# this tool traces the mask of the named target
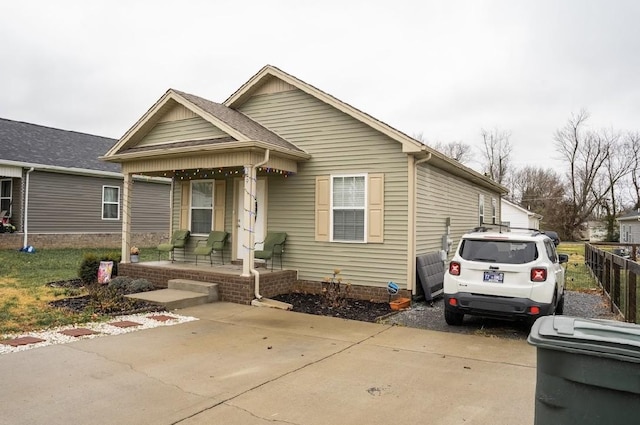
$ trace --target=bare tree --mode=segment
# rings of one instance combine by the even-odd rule
[[[510,177],[509,182],[511,200],[522,207],[542,215],[542,228],[557,231],[562,239],[567,238],[564,209],[565,197],[565,185],[560,176],[553,170],[528,166],[524,168],[514,171]]]
[[[441,152],[451,158],[463,164],[468,164],[472,159],[472,148],[471,146],[460,141],[455,141],[446,143],[441,142],[437,142],[431,146],[435,149]]]
[[[421,141],[434,149],[459,162],[465,165],[472,161],[472,147],[469,145],[461,141],[454,141],[446,143],[440,141],[431,143],[427,141],[422,132],[412,136],[417,140]]]
[[[617,182],[630,171],[629,161],[622,160],[618,154],[619,150],[618,141],[620,136],[612,131],[604,131],[596,132],[585,128],[589,115],[585,109],[576,114],[572,114],[567,123],[564,127],[556,131],[554,138],[557,150],[569,167],[568,176],[569,191],[568,195],[569,207],[566,212],[567,216],[568,230],[573,229],[573,237],[577,237],[579,231],[587,220],[591,217],[595,208],[607,205],[610,210],[606,215],[615,216],[615,205],[611,205]]]
[[[640,208],[640,182],[639,178],[640,168],[640,133],[636,132],[627,132],[625,143],[627,147],[628,153],[632,161],[630,177],[631,185],[634,189],[633,194],[633,208],[636,209]]]
[[[483,129],[481,131],[481,135],[483,139],[483,144],[482,153],[484,157],[483,171],[489,177],[496,182],[501,184],[506,181],[507,176],[510,170],[512,147],[510,141],[511,133],[507,131],[502,131],[496,128],[490,131]]]

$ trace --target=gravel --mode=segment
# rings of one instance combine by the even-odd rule
[[[96,322],[84,323],[74,326],[67,326],[38,331],[28,332],[16,334],[6,334],[0,336],[0,341],[5,340],[29,336],[45,340],[46,341],[33,344],[23,345],[15,347],[0,343],[0,355],[32,349],[51,345],[68,343],[76,341],[80,339],[89,339],[121,334],[163,326],[170,326],[182,323],[193,321],[198,319],[194,317],[180,315],[164,311],[160,313],[151,313],[124,315],[111,318],[108,322]],[[68,336],[60,333],[60,331],[77,328],[89,329],[99,333],[78,337]],[[111,325],[108,323],[122,321],[129,321],[141,324],[139,326],[124,328]],[[155,320],[150,317],[156,315],[170,316],[172,319],[164,321]]]
[[[526,339],[530,330],[524,323],[495,320],[471,316],[466,316],[462,326],[450,326],[444,321],[443,298],[438,298],[432,306],[424,302],[414,302],[411,308],[386,318],[381,321],[383,323],[438,331],[519,339]],[[582,292],[566,291],[564,315],[585,318],[594,318],[615,320],[616,316],[611,312],[606,301],[599,292]]]

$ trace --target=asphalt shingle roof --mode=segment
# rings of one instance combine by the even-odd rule
[[[104,154],[116,143],[115,139],[58,129],[22,122],[0,118],[0,161],[5,160],[45,165],[114,172],[121,172],[120,165],[99,160],[98,157]]]
[[[251,119],[242,113],[221,104],[213,102],[203,98],[173,89],[173,91],[199,107],[218,119],[251,139],[266,142],[276,146],[298,152],[304,152],[304,151]]]

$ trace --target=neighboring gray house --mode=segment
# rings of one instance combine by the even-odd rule
[[[97,158],[112,147],[116,140],[77,132],[58,129],[0,118],[0,212],[5,211],[16,230],[15,234],[0,233],[0,248],[20,248],[27,244],[40,248],[47,247],[115,247],[121,245],[123,180],[119,165],[103,162]],[[135,243],[145,246],[156,244],[161,237],[168,235],[169,223],[170,183],[167,179],[143,177],[136,177],[133,192],[137,195],[132,210],[135,218],[132,230]]]
[[[388,281],[394,281],[404,290],[416,292],[416,256],[448,248],[450,256],[462,234],[488,219],[500,222],[500,199],[507,189],[356,108],[273,66],[266,66],[221,104],[170,88],[102,158],[112,163],[120,164],[126,181],[133,175],[164,176],[173,179],[172,229],[189,229],[192,235],[186,249],[178,253],[181,260],[194,261],[193,249],[211,230],[226,231],[231,235],[224,255],[243,264],[242,276],[251,276],[255,251],[266,232],[287,232],[286,253],[282,258],[283,268],[296,271],[298,281],[319,283],[336,268],[366,297],[385,293]],[[123,263],[130,245],[128,224],[135,230],[136,218],[123,227]]]
[[[636,209],[628,212],[625,214],[617,218],[619,224],[620,232],[620,236],[619,241],[622,243],[626,243],[635,244],[640,243],[640,210]]]

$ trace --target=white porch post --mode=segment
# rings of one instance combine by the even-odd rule
[[[247,254],[243,263],[243,269],[242,276],[245,277],[251,276],[251,269],[253,268],[255,235],[254,231],[255,224],[253,220],[255,204],[251,199],[255,199],[255,188],[256,172],[255,168],[250,165],[244,165],[244,173],[243,216],[243,227],[241,230],[243,233],[243,245],[242,249],[248,250]]]
[[[133,175],[130,173],[125,173],[124,176],[123,187],[122,210],[122,235],[121,258],[121,263],[129,263],[130,261],[131,231],[131,204],[133,184]]]

